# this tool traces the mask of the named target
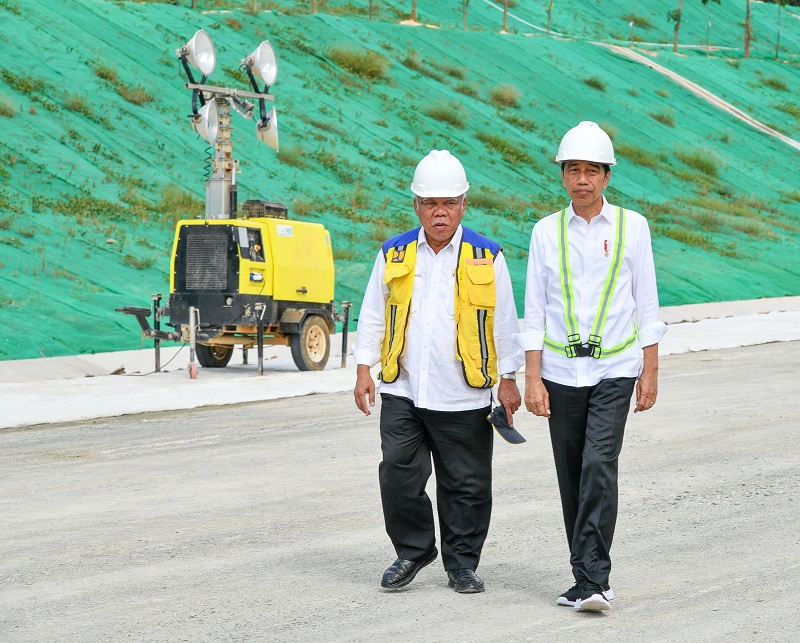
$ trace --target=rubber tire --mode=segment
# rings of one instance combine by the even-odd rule
[[[229,362],[233,354],[233,346],[223,346],[219,345],[213,346],[201,344],[196,344],[195,351],[198,362],[204,367],[209,368],[224,368]]]
[[[300,333],[290,335],[290,346],[293,359],[299,371],[318,371],[324,369],[328,361],[330,353],[330,338],[327,324],[323,318],[317,315],[309,315],[303,322]]]

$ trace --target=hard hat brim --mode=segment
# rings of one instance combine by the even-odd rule
[[[617,164],[615,157],[610,160],[585,159],[577,158],[563,158],[556,157],[553,161],[557,164],[562,165],[567,162],[572,161],[584,161],[606,165],[613,166]]]
[[[463,191],[449,190],[426,190],[418,188],[415,188],[413,184],[409,187],[413,194],[420,198],[451,198],[465,195],[469,188],[469,184],[467,183],[466,187]]]

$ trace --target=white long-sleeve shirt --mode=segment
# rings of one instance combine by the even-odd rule
[[[637,344],[615,356],[605,358],[579,357],[570,358],[544,347],[545,332],[549,340],[566,344],[568,333],[564,316],[564,299],[560,283],[558,236],[559,211],[537,222],[532,232],[528,262],[523,332],[515,337],[522,351],[542,350],[542,377],[553,382],[576,387],[593,386],[603,379],[619,377],[636,377],[640,374],[642,354],[641,348],[658,343],[666,331],[666,325],[658,319],[658,298],[649,227],[645,218],[637,212],[627,210],[623,260],[616,284],[602,337],[602,347],[614,347],[629,338],[637,327]],[[616,208],[603,198],[603,210],[588,223],[576,214],[571,204],[568,211],[568,235],[570,267],[575,308],[582,343],[586,343],[599,308],[599,302],[614,252],[616,224]]]
[[[405,351],[400,360],[400,371],[397,380],[391,383],[379,382],[379,392],[405,397],[412,400],[416,407],[432,410],[457,411],[482,408],[490,403],[490,390],[472,388],[466,383],[461,363],[456,357],[456,329],[454,311],[456,266],[463,232],[460,225],[451,242],[437,254],[428,245],[423,228],[419,231],[414,279]],[[356,341],[353,351],[356,363],[372,366],[380,361],[382,343],[386,328],[385,305],[389,290],[383,283],[385,258],[380,251],[375,262],[360,311]],[[518,318],[506,262],[501,251],[494,259],[496,302],[494,321],[494,337],[499,373],[514,372],[522,365],[524,358],[513,340],[513,335],[518,332]]]

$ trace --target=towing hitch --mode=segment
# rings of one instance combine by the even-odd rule
[[[170,332],[152,328],[147,318],[152,314],[150,309],[128,306],[124,307],[114,309],[118,312],[130,315],[134,315],[141,327],[143,336],[149,338],[167,341],[180,342],[181,338],[180,332]]]

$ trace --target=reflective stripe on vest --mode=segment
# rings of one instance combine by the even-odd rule
[[[454,308],[457,341],[456,356],[462,364],[465,380],[472,388],[489,388],[495,384],[498,376],[496,352],[494,344],[493,325],[496,296],[493,261],[500,248],[498,244],[466,228],[462,228],[462,240],[457,261]],[[419,228],[386,241],[383,246],[386,265],[383,282],[390,288],[386,306],[386,329],[381,350],[382,366],[380,379],[388,384],[397,380],[400,370],[399,363],[405,349],[415,269],[417,243]]]
[[[617,355],[636,343],[637,331],[635,324],[632,335],[620,344],[609,348],[601,347],[602,336],[616,285],[617,278],[621,269],[624,250],[626,226],[626,210],[616,206],[616,241],[613,254],[601,296],[596,316],[587,342],[583,344],[580,337],[577,315],[574,309],[575,305],[569,257],[568,230],[568,213],[566,209],[561,211],[559,218],[558,238],[560,282],[564,304],[565,325],[568,331],[567,344],[557,343],[545,336],[544,344],[548,349],[568,357],[590,356],[596,358],[605,358]]]

